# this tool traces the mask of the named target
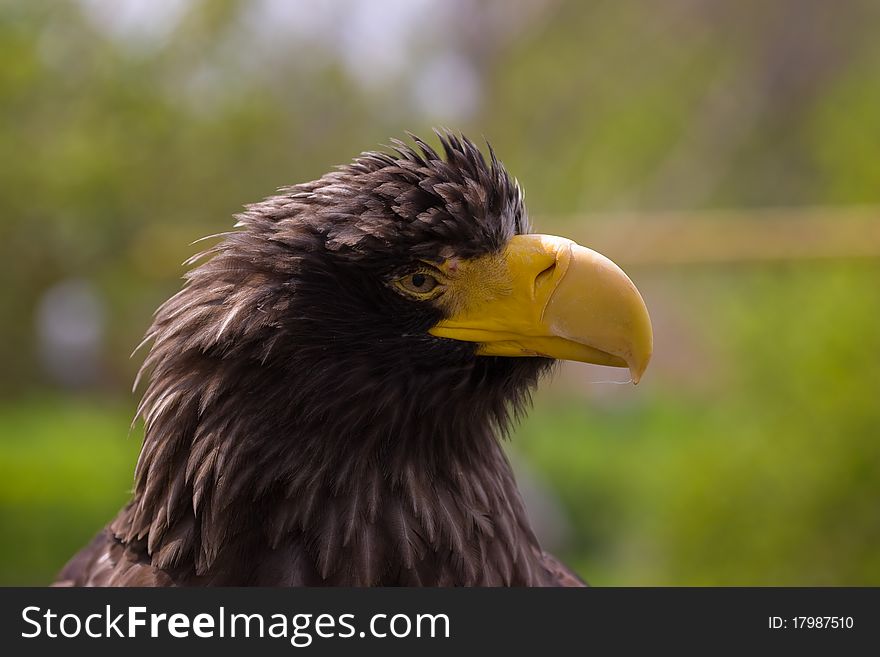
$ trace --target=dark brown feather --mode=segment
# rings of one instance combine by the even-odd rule
[[[402,298],[385,283],[390,275],[420,258],[437,258],[450,251],[464,258],[499,251],[511,236],[529,230],[521,193],[492,154],[488,163],[469,140],[444,132],[442,157],[416,137],[416,149],[395,140],[392,153],[371,152],[313,182],[287,188],[239,214],[237,228],[193,260],[184,288],[159,309],[145,341],[153,343],[137,379],[148,381],[138,412],[146,428],[132,501],[59,575],[59,584],[154,586],[199,585],[418,585],[503,586],[583,585],[578,578],[538,547],[499,440],[528,403],[530,391],[552,363],[543,359],[477,357],[472,344],[434,338],[426,331],[442,317],[439,309]]]

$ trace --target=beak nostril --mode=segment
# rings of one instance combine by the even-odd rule
[[[536,292],[543,287],[546,281],[551,280],[557,265],[555,260],[536,275],[534,282],[534,291]]]

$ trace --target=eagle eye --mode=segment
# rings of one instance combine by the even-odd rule
[[[420,298],[426,298],[432,295],[441,283],[432,275],[423,271],[416,271],[403,276],[395,281],[396,286],[405,293]]]

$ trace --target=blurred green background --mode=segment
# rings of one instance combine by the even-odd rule
[[[193,239],[229,228],[233,212],[285,184],[309,180],[408,129],[420,133],[442,124],[488,139],[525,188],[535,228],[572,236],[618,260],[641,288],[655,321],[656,359],[638,388],[603,382],[622,379],[619,371],[567,364],[544,387],[510,447],[543,540],[596,585],[880,585],[880,39],[880,4],[874,0],[604,1],[352,0],[348,2],[79,0],[0,4],[0,584],[47,584],[63,563],[127,500],[141,427],[129,428],[137,398],[128,391],[140,358],[128,359],[157,305],[177,288]]]

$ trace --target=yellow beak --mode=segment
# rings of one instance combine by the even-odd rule
[[[638,384],[652,355],[653,339],[650,317],[641,295],[626,274],[609,259],[568,239],[546,235],[531,234],[514,236],[501,254],[452,263],[445,268],[451,300],[447,308],[448,316],[429,331],[435,336],[479,343],[477,354],[491,356],[539,356],[629,368],[633,382]]]

